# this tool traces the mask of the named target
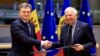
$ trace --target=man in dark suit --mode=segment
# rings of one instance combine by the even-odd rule
[[[95,46],[96,42],[94,36],[94,35],[91,28],[88,26],[88,24],[77,20],[77,15],[78,17],[77,13],[78,13],[76,9],[72,7],[69,7],[65,9],[65,19],[64,24],[61,29],[60,41],[59,42],[55,42],[53,43],[51,48],[59,47],[63,46],[61,47],[65,46],[69,46],[69,47],[64,49],[64,56],[91,56],[90,53],[90,51],[89,51],[91,47]]]
[[[11,30],[10,28],[11,32],[12,42],[12,47],[10,53],[9,52],[8,56],[30,56],[34,55],[30,53],[33,51],[32,45],[33,46],[34,45],[35,46],[39,49],[37,50],[41,50],[41,47],[45,47],[46,48],[48,43],[50,42],[48,41],[40,41],[35,38],[37,38],[35,34],[35,32],[34,25],[29,22],[29,18],[31,13],[31,9],[32,9],[31,5],[26,3],[22,3],[21,5],[20,3],[18,10],[19,8],[19,19],[15,20],[11,25]]]

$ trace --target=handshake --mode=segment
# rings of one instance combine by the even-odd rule
[[[51,47],[53,43],[51,41],[45,40],[46,41],[42,41],[41,44],[45,49],[47,49]]]

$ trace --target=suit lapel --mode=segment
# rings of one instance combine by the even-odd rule
[[[26,25],[28,25],[21,20],[19,18],[18,21],[20,24],[19,25],[24,29],[25,29],[26,32],[27,30],[26,26],[27,27]]]
[[[32,24],[30,24],[31,32],[31,38],[34,34],[35,30]]]
[[[68,25],[66,25],[65,30],[65,39],[66,41],[64,42],[68,41],[68,36],[67,38],[68,34]]]
[[[75,40],[77,40],[78,37],[77,36],[80,29],[79,25],[79,21],[77,21],[74,32],[73,39],[73,44]]]
[[[23,21],[19,19],[18,22],[19,20],[20,25],[23,29],[27,35],[31,37],[30,35],[32,34],[29,33],[28,24],[23,22]],[[30,27],[31,29],[31,26]]]
[[[64,38],[61,38],[65,41],[63,42],[65,46],[66,44],[67,39],[68,40],[67,36],[68,32],[67,34],[68,30],[68,26],[65,24],[62,30],[61,29],[63,36],[62,37]]]

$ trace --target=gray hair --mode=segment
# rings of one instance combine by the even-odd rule
[[[31,11],[32,9],[32,8],[31,4],[25,3],[21,3],[18,8],[19,11],[21,8],[25,8],[30,7]]]
[[[68,10],[72,10],[74,14],[78,14],[78,11],[73,7],[67,7],[64,12],[65,14]]]

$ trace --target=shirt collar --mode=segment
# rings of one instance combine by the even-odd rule
[[[72,26],[74,28],[75,28],[77,21],[77,19]]]
[[[24,23],[28,23],[28,21],[22,20]]]

